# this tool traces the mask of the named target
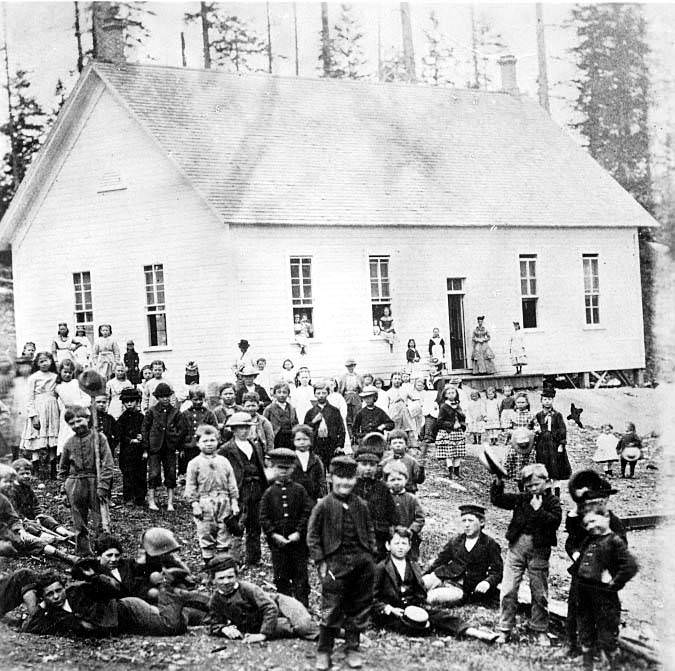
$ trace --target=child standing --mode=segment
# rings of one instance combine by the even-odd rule
[[[185,475],[188,463],[199,454],[200,450],[198,443],[199,437],[196,430],[202,425],[210,425],[217,429],[218,423],[215,413],[205,407],[206,392],[203,387],[195,384],[190,386],[188,396],[191,406],[182,412],[185,425],[186,432],[183,446],[179,454],[178,465],[178,474]]]
[[[157,398],[154,393],[157,386],[161,383],[167,385],[171,389],[170,404],[177,407],[177,400],[175,395],[173,386],[163,377],[166,370],[166,366],[162,360],[153,360],[150,365],[152,376],[146,380],[142,388],[142,396],[141,411],[145,413],[153,406],[157,403]]]
[[[117,423],[120,446],[119,455],[119,466],[122,473],[122,485],[123,499],[125,503],[133,502],[140,506],[144,504],[147,491],[147,457],[144,453],[142,431],[143,415],[138,409],[141,398],[141,391],[135,388],[123,389],[120,395],[120,400],[124,409]]]
[[[420,377],[414,380],[412,392],[410,392],[409,399],[407,404],[413,424],[415,441],[416,445],[420,437],[425,423],[424,406],[425,383],[423,379]]]
[[[228,419],[239,409],[236,403],[236,396],[235,385],[230,382],[225,382],[219,389],[220,404],[214,410],[214,414],[216,418],[218,427],[221,433],[220,442],[223,443],[228,441],[232,436],[232,432],[226,426]]]
[[[538,645],[550,646],[548,635],[548,576],[551,547],[557,545],[556,532],[562,520],[561,502],[551,491],[546,468],[541,464],[532,464],[523,468],[521,475],[524,493],[504,493],[504,480],[497,476],[491,485],[490,496],[492,504],[503,509],[513,510],[513,516],[506,533],[506,538],[509,543],[502,582],[499,627],[501,633],[496,643],[507,643],[515,624],[519,587],[524,571],[528,573],[532,598],[532,609],[530,627],[537,635]]]
[[[291,429],[299,422],[295,408],[287,401],[291,391],[288,383],[282,381],[275,384],[272,391],[274,399],[272,403],[263,410],[263,415],[271,424],[274,436],[274,447],[291,447],[292,443]]]
[[[56,457],[59,429],[59,408],[55,391],[57,376],[53,356],[48,352],[41,352],[36,355],[32,374],[28,379],[26,418],[21,440],[20,447],[33,464],[34,473],[44,480],[50,477],[50,461]]]
[[[504,429],[510,429],[512,425],[511,421],[513,412],[515,408],[515,399],[513,393],[513,387],[509,385],[504,385],[503,390],[503,397],[499,404],[499,409],[501,428]]]
[[[534,462],[534,455],[533,448],[534,436],[532,429],[534,422],[534,416],[530,411],[529,401],[525,393],[519,393],[515,398],[515,410],[511,412],[511,417],[508,435],[508,442],[504,465],[506,471],[509,478],[515,480],[519,477],[523,467]]]
[[[594,648],[598,648],[612,670],[618,668],[615,657],[617,652],[621,610],[621,606],[618,593],[628,581],[634,577],[638,569],[637,562],[628,550],[626,544],[619,535],[611,531],[609,513],[589,512],[583,516],[583,526],[589,534],[581,548],[579,557],[574,568],[577,579],[578,612],[577,617],[579,639],[583,654],[583,669],[593,669],[593,660]]]
[[[311,383],[311,378],[309,369],[305,367],[301,367],[298,371],[297,378],[297,386],[291,387],[291,401],[297,413],[299,420],[304,418],[306,414],[312,407],[312,403],[315,399],[314,389]]]
[[[138,386],[141,382],[141,372],[139,369],[139,356],[135,349],[135,345],[133,339],[126,342],[126,351],[123,358],[124,364],[126,369],[127,377],[133,386]]]
[[[496,395],[496,391],[494,387],[488,387],[486,391],[486,399],[484,400],[485,416],[485,429],[487,433],[488,440],[490,445],[497,445],[500,431],[500,421],[499,402]]]
[[[118,441],[117,424],[114,418],[107,412],[108,406],[108,398],[107,394],[102,394],[95,397],[97,424],[97,429],[106,436],[111,452],[114,456]]]
[[[436,457],[440,460],[445,460],[449,478],[460,478],[460,460],[466,453],[465,433],[466,427],[466,417],[459,404],[459,394],[457,389],[450,386],[443,391],[443,402],[439,409],[436,437]]]
[[[388,414],[394,423],[394,428],[405,430],[409,435],[409,444],[413,445],[417,444],[412,418],[408,409],[407,403],[410,398],[409,390],[404,387],[403,382],[403,375],[400,373],[393,373],[391,379],[391,386],[388,392],[389,400],[389,410]]]
[[[155,511],[159,510],[155,497],[155,491],[161,484],[161,476],[163,471],[165,486],[167,490],[167,512],[174,512],[173,500],[176,483],[176,453],[183,445],[187,430],[182,415],[177,408],[171,405],[172,389],[168,384],[161,382],[156,385],[154,392],[156,403],[149,409],[145,415],[142,426],[143,445],[148,456],[148,509]]]
[[[406,491],[413,493],[417,492],[418,484],[422,484],[425,479],[425,469],[416,458],[408,453],[407,435],[405,432],[395,429],[388,434],[387,440],[392,453],[382,460],[383,467],[392,462],[397,462],[402,464],[406,469],[407,474]]]
[[[386,485],[392,495],[398,516],[398,524],[411,532],[411,556],[414,560],[418,560],[421,541],[421,531],[425,522],[425,515],[424,510],[417,497],[407,490],[408,472],[405,466],[399,460],[387,462],[383,467],[383,474]]]
[[[560,497],[560,481],[568,479],[571,473],[571,469],[566,450],[566,426],[562,414],[553,408],[553,400],[556,394],[555,389],[551,388],[544,388],[541,396],[542,410],[535,415],[534,431],[535,430],[536,461],[544,465],[552,481],[555,496]]]
[[[359,395],[365,405],[357,411],[353,421],[352,432],[355,443],[368,433],[375,432],[383,433],[394,428],[394,422],[386,413],[375,405],[379,393],[374,386],[371,387],[365,387]]]
[[[259,414],[260,398],[257,392],[246,392],[242,397],[242,405],[244,412],[250,413],[251,421],[249,439],[264,456],[274,448],[275,437],[272,425],[268,419]]]
[[[330,467],[332,479],[332,492],[318,502],[312,511],[308,526],[307,541],[311,555],[317,567],[322,587],[321,621],[317,651],[316,671],[326,671],[332,667],[331,655],[336,637],[341,626],[345,629],[346,662],[352,668],[360,668],[363,663],[359,652],[360,632],[367,628],[372,599],[374,580],[373,554],[376,550],[373,525],[367,506],[354,492],[357,464],[353,459],[341,455],[332,460]]]
[[[641,455],[642,443],[636,432],[636,428],[634,423],[630,421],[626,423],[625,430],[616,447],[616,451],[620,458],[622,479],[626,477],[626,469],[629,468],[629,478],[634,478],[636,464]]]
[[[238,491],[235,475],[230,462],[224,457],[216,453],[218,445],[218,432],[216,427],[209,424],[201,424],[195,432],[199,454],[188,462],[184,497],[191,505],[199,544],[205,565],[217,554],[229,551],[231,539],[227,524],[228,519],[239,514]]]
[[[99,336],[94,345],[93,350],[92,363],[95,370],[106,380],[112,377],[115,364],[120,362],[120,352],[118,344],[112,337],[112,328],[110,324],[100,324],[98,331]]]
[[[65,417],[74,434],[64,446],[59,465],[59,478],[62,482],[62,493],[67,497],[72,515],[73,526],[77,533],[76,547],[79,554],[84,555],[93,554],[89,539],[88,522],[90,514],[97,534],[102,526],[101,507],[109,498],[111,491],[114,465],[112,454],[105,435],[98,434],[98,449],[99,463],[97,468],[95,437],[94,431],[90,427],[90,412],[88,408],[74,406],[66,411]]]
[[[79,367],[80,369],[85,370],[90,367],[91,357],[91,344],[86,334],[86,329],[82,326],[76,326],[73,342],[76,346],[72,357]]]
[[[613,475],[612,468],[617,459],[617,452],[618,440],[613,433],[613,426],[608,423],[601,426],[601,431],[596,440],[596,450],[593,456],[593,460],[597,463],[602,464],[605,475],[610,477]]]
[[[325,466],[319,456],[310,451],[313,440],[313,429],[307,425],[295,425],[292,430],[292,439],[295,452],[295,467],[291,474],[292,480],[304,487],[313,503],[327,494]]]
[[[60,421],[59,432],[57,442],[57,455],[61,454],[63,447],[68,439],[74,434],[65,420],[65,412],[67,407],[75,405],[85,407],[89,407],[91,403],[91,399],[89,395],[83,392],[80,388],[79,383],[75,376],[75,364],[71,359],[65,359],[59,367],[59,379],[55,387],[55,391],[58,401],[60,413]]]
[[[296,460],[296,453],[286,448],[278,448],[270,451],[269,456],[273,470],[272,483],[263,494],[260,505],[260,522],[267,539],[272,559],[275,585],[279,593],[292,596],[308,608],[310,590],[307,570],[308,552],[306,541],[307,523],[314,503],[302,485],[292,481],[291,476]]]
[[[108,397],[108,412],[116,421],[123,411],[120,395],[123,389],[133,388],[133,385],[127,377],[125,364],[120,362],[114,365],[114,377],[107,381],[106,386],[106,390]]]
[[[482,440],[482,435],[485,428],[485,419],[486,411],[485,404],[480,394],[477,390],[470,391],[470,399],[467,403],[466,410],[466,421],[467,433],[472,444],[481,444]]]

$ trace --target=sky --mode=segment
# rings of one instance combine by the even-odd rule
[[[56,81],[61,78],[69,91],[76,80],[76,45],[73,30],[74,2],[4,2],[0,21],[6,31],[11,72],[19,68],[29,70],[33,93],[47,107],[53,106]],[[477,17],[489,23],[502,37],[505,48],[497,53],[478,54],[486,60],[493,87],[498,88],[500,80],[497,58],[505,52],[517,56],[517,78],[521,92],[537,98],[537,66],[535,5],[531,3],[474,3]],[[184,12],[198,10],[199,2],[152,2],[146,4],[155,14],[147,19],[152,34],[143,51],[127,55],[130,60],[144,62],[148,53],[153,54],[155,64],[181,66],[180,32],[185,32],[187,66],[195,68],[203,67],[200,26],[196,23],[187,26],[183,20]],[[563,27],[573,5],[565,3],[543,3],[552,117],[563,127],[572,119],[571,101],[575,95],[571,80],[575,72],[569,48],[574,44],[574,31]],[[471,43],[470,5],[450,2],[434,3],[411,2],[411,18],[418,71],[424,54],[424,30],[429,24],[429,11],[434,10],[457,58],[465,63],[458,71],[457,85],[463,86],[470,75]],[[374,73],[377,68],[377,25],[379,16],[383,53],[401,48],[399,2],[377,3],[354,2],[352,6],[365,35],[365,49],[369,69]],[[297,10],[300,76],[317,77],[321,17],[320,2],[297,2]],[[293,2],[270,2],[271,36],[275,55],[274,74],[294,76]],[[675,5],[647,4],[645,8],[657,59],[672,64],[675,24]],[[266,5],[263,1],[262,2],[219,3],[227,12],[249,20],[263,37],[266,31]],[[329,17],[331,26],[339,16],[340,4],[329,3]],[[0,93],[0,119],[5,116],[6,102]]]

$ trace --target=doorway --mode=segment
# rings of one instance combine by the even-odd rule
[[[467,369],[463,303],[464,297],[464,278],[447,278],[447,292],[449,324],[450,352],[450,369]]]

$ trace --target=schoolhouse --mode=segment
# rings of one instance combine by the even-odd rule
[[[359,81],[304,79],[96,61],[86,67],[0,225],[0,243],[12,250],[17,341],[33,340],[47,348],[60,321],[85,325],[92,334],[100,323],[110,323],[123,351],[126,338],[134,339],[143,364],[157,357],[166,361],[171,379],[180,379],[187,360],[197,360],[205,380],[219,379],[236,358],[238,340],[245,337],[274,373],[287,355],[319,376],[342,372],[345,358],[355,356],[360,372],[390,373],[404,365],[407,339],[414,338],[423,357],[433,328],[439,327],[447,345],[448,368],[461,372],[471,367],[471,335],[478,315],[485,315],[498,374],[512,371],[507,347],[514,319],[522,322],[529,371],[541,374],[641,368],[645,367],[637,228],[656,225],[653,219],[533,101],[516,90],[514,58],[502,60],[503,91],[490,92]],[[305,316],[314,328],[304,357],[294,341],[294,316]],[[385,307],[390,307],[397,338],[392,351],[376,327]]]

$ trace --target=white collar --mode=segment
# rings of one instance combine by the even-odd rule
[[[468,538],[468,536],[465,540],[465,549],[470,552],[476,544],[479,538],[479,536],[474,537],[476,538]]]
[[[309,451],[304,452],[296,451],[296,456],[302,467],[303,471],[307,470],[310,453]]]
[[[395,568],[401,579],[405,579],[405,575],[407,562],[405,558],[401,559],[397,559],[391,556],[391,561]]]

